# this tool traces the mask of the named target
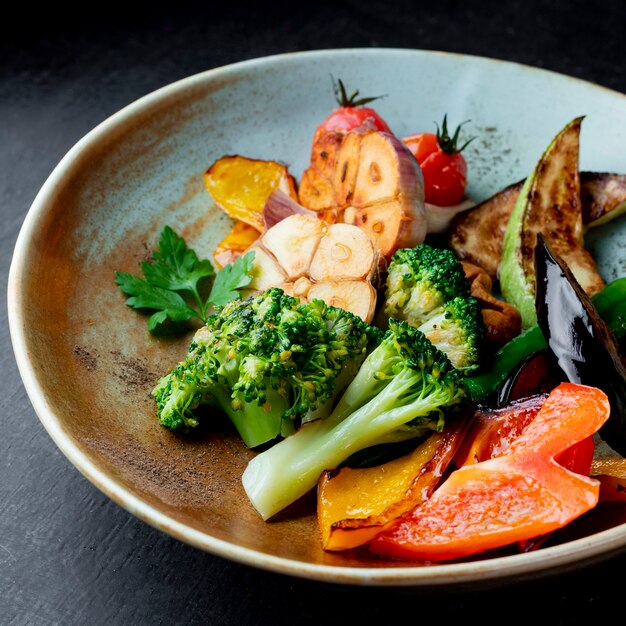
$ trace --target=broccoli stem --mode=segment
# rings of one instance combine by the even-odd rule
[[[376,395],[353,413],[348,414],[338,406],[329,418],[305,425],[293,435],[285,439],[251,460],[243,475],[243,485],[251,501],[263,519],[268,519],[315,487],[321,473],[326,469],[335,468],[356,451],[382,443],[394,443],[421,436],[428,431],[438,429],[440,422],[440,414],[436,408],[450,402],[450,390],[427,384],[416,385],[415,372],[408,370],[394,377],[382,392]],[[406,425],[417,418],[426,418],[416,424]]]
[[[242,403],[241,408],[234,408],[232,398],[225,392],[220,391],[214,388],[211,392],[214,400],[212,404],[224,411],[234,425],[244,442],[250,449],[277,438],[281,431],[282,415],[289,405],[288,401],[273,390],[267,391],[267,402],[261,406],[256,402]]]

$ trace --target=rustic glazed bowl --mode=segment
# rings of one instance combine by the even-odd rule
[[[217,157],[229,154],[284,161],[298,179],[307,163],[314,129],[334,105],[331,74],[367,95],[387,94],[375,106],[399,136],[432,129],[445,112],[453,125],[469,119],[464,132],[477,137],[467,150],[470,195],[478,200],[527,175],[552,137],[572,118],[586,114],[581,141],[581,169],[626,172],[626,97],[575,79],[510,63],[474,57],[411,50],[371,49],[320,51],[265,58],[212,70],[169,85],[135,102],[94,129],[70,150],[45,183],[28,213],[16,245],[9,281],[10,326],[16,357],[27,392],[42,423],[67,458],[100,489],[134,515],[181,540],[225,558],[288,575],[352,584],[442,586],[457,583],[475,584],[553,573],[581,566],[616,553],[626,547],[626,527],[613,517],[593,527],[593,534],[573,533],[570,540],[529,554],[507,554],[471,561],[434,565],[382,561],[360,553],[326,554],[320,548],[312,498],[303,500],[271,524],[262,521],[247,501],[239,478],[253,453],[247,450],[218,415],[200,434],[179,438],[157,424],[150,392],[158,378],[185,355],[192,332],[176,340],[149,335],[145,316],[128,308],[113,279],[116,270],[138,273],[140,261],[154,248],[161,228],[170,224],[207,258],[231,222],[213,205],[202,184],[202,174]],[[619,221],[594,234],[589,243],[607,280],[626,274],[623,223]]]

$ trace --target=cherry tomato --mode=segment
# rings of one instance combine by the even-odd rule
[[[376,129],[380,131],[391,133],[390,128],[380,115],[372,108],[363,106],[379,98],[373,97],[358,98],[359,92],[358,90],[348,96],[343,82],[339,79],[334,85],[334,91],[339,107],[334,109],[331,113],[317,128],[318,133],[330,131],[348,132],[362,125],[366,120],[370,120]]]
[[[437,152],[440,150],[436,133],[420,133],[403,139],[403,141],[409,148],[415,157],[418,163],[422,164],[428,156]]]
[[[329,116],[319,125],[318,129],[322,131],[337,131],[348,132],[362,125],[365,121],[369,119],[377,130],[391,133],[390,129],[386,123],[374,109],[367,107],[340,107],[333,110]]]
[[[428,157],[420,164],[424,176],[425,186],[425,201],[438,206],[451,206],[459,203],[462,199],[465,192],[467,176],[467,166],[464,158],[460,153],[449,155],[443,152],[435,152]]]
[[[444,117],[441,129],[437,128],[437,133],[422,133],[406,137],[403,141],[409,148],[420,165],[424,176],[425,192],[425,201],[438,206],[450,206],[460,203],[465,193],[467,174],[467,163],[461,151],[467,146],[471,139],[459,148],[457,145],[459,134],[462,124],[458,126],[453,135],[449,135],[447,127],[447,116]]]

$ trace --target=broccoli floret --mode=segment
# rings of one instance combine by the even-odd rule
[[[439,313],[444,304],[456,297],[466,297],[470,295],[470,284],[466,277],[461,264],[452,250],[432,247],[425,243],[412,248],[399,249],[395,252],[389,265],[386,286],[384,312],[386,316],[407,321],[411,326],[419,327],[433,315]]]
[[[485,327],[479,303],[474,297],[456,297],[444,304],[441,310],[426,321],[419,328],[433,344],[447,355],[454,367],[466,373],[478,368],[485,335]]]
[[[420,329],[441,350],[448,356],[455,367],[466,373],[478,368],[486,332],[479,304],[470,294],[472,285],[466,276],[462,265],[452,250],[422,244],[410,249],[400,249],[393,256],[388,270],[383,315],[405,320],[411,325]]]
[[[278,289],[270,289],[262,294],[227,304],[197,332],[189,349],[187,358],[161,379],[153,391],[160,423],[175,431],[186,432],[199,424],[194,411],[201,405],[215,405],[227,414],[248,446],[253,447],[292,432],[304,421],[323,416],[329,412],[333,400],[355,374],[370,348],[380,340],[382,333],[353,314],[318,301],[303,303]]]
[[[431,343],[422,332],[403,321],[389,319],[389,328],[380,344],[368,356],[330,415],[325,419],[309,424],[252,459],[243,474],[243,485],[252,503],[264,519],[271,517],[315,486],[323,470],[335,468],[355,452],[381,443],[392,443],[423,436],[430,431],[443,429],[446,411],[461,404],[467,396],[462,377],[446,356]]]

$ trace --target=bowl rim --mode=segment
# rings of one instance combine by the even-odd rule
[[[528,71],[576,82],[626,99],[626,95],[595,83],[549,70],[511,61],[475,55],[441,51],[391,47],[387,48],[347,48],[308,50],[271,55],[233,63],[194,74],[165,85],[135,100],[101,122],[74,144],[51,172],[30,206],[17,237],[9,271],[7,290],[7,303],[10,337],[20,376],[32,405],[41,423],[62,453],[92,484],[137,518],[181,541],[220,557],[249,566],[291,576],[341,584],[394,586],[439,586],[451,584],[474,584],[496,580],[547,575],[566,569],[573,569],[613,556],[626,547],[626,525],[618,526],[562,544],[527,553],[493,558],[481,561],[412,566],[404,563],[397,567],[360,567],[319,564],[285,558],[231,543],[190,527],[161,512],[119,484],[95,464],[71,438],[49,405],[28,358],[21,287],[30,245],[56,189],[80,164],[81,159],[113,129],[132,118],[141,114],[173,95],[180,95],[198,85],[226,78],[264,66],[299,62],[333,60],[340,56],[370,56],[395,58],[399,55],[427,58],[442,56],[507,67],[514,71]]]

